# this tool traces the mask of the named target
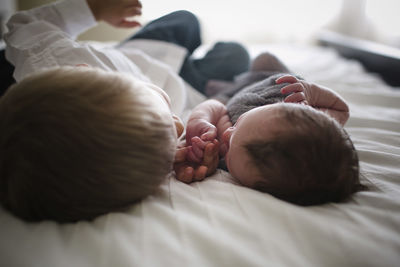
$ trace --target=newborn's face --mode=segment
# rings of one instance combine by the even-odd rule
[[[262,106],[251,110],[241,115],[234,126],[227,129],[223,135],[223,142],[228,146],[228,151],[225,157],[225,161],[229,171],[233,177],[245,186],[252,187],[256,181],[260,180],[261,176],[255,166],[251,161],[250,157],[244,146],[251,141],[261,140],[265,141],[272,137],[278,130],[282,130],[282,116],[279,111],[282,107],[282,103]]]

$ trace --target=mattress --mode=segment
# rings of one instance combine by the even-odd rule
[[[386,86],[379,77],[365,72],[360,64],[340,58],[332,49],[311,46],[280,45],[251,45],[250,50],[253,56],[263,51],[269,51],[277,55],[296,73],[307,79],[329,87],[341,94],[349,103],[351,115],[346,127],[359,154],[361,169],[361,181],[369,186],[370,190],[357,193],[351,200],[345,203],[305,207],[296,206],[277,199],[267,194],[237,185],[226,172],[219,170],[213,175],[201,182],[186,184],[177,181],[173,175],[166,180],[158,194],[150,197],[135,205],[125,212],[107,214],[93,221],[62,225],[49,221],[38,223],[25,223],[0,208],[0,266],[94,266],[98,267],[107,266],[400,266],[400,89]]]

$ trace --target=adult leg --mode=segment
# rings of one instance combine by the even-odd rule
[[[204,93],[205,86],[210,79],[217,80],[232,81],[235,76],[248,70],[249,68],[250,57],[246,49],[240,44],[233,42],[219,42],[202,58],[198,59],[194,59],[190,57],[186,58],[180,72],[180,76],[186,80],[190,84],[199,91]]]
[[[200,29],[200,25],[196,16],[190,12],[181,10],[166,15],[150,22],[127,40],[138,39],[145,39],[158,40],[173,43],[186,48],[190,54],[201,44]]]

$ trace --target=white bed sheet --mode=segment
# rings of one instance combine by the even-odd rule
[[[282,58],[293,71],[308,79],[336,89],[350,104],[351,117],[346,127],[354,142],[361,161],[362,181],[371,187],[370,191],[357,193],[350,202],[343,204],[331,204],[305,208],[289,204],[262,193],[233,184],[227,172],[220,171],[204,181],[187,185],[170,178],[163,185],[160,194],[149,198],[124,213],[114,213],[100,217],[93,222],[81,222],[74,224],[61,225],[51,222],[28,224],[0,209],[0,266],[176,266],[400,266],[400,93],[383,84],[379,78],[365,73],[358,63],[341,59],[331,50],[313,47],[278,46],[255,46],[250,48],[254,55],[267,49]]]

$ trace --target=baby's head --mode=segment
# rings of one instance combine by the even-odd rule
[[[255,108],[245,113],[238,119],[236,125],[225,132],[223,137],[224,141],[229,147],[225,160],[230,173],[244,185],[272,195],[278,198],[300,205],[308,206],[330,202],[340,202],[346,200],[353,193],[362,189],[359,179],[359,167],[357,154],[349,137],[339,123],[329,116],[306,105],[281,103]]]
[[[155,192],[171,170],[177,138],[177,131],[171,111],[168,97],[161,89],[121,74],[107,72],[90,68],[63,67],[44,71],[26,78],[10,88],[0,100],[0,198],[2,205],[19,217],[29,221],[36,221],[48,219],[64,222],[71,222],[83,219],[92,219],[97,216],[108,212],[121,210]]]

